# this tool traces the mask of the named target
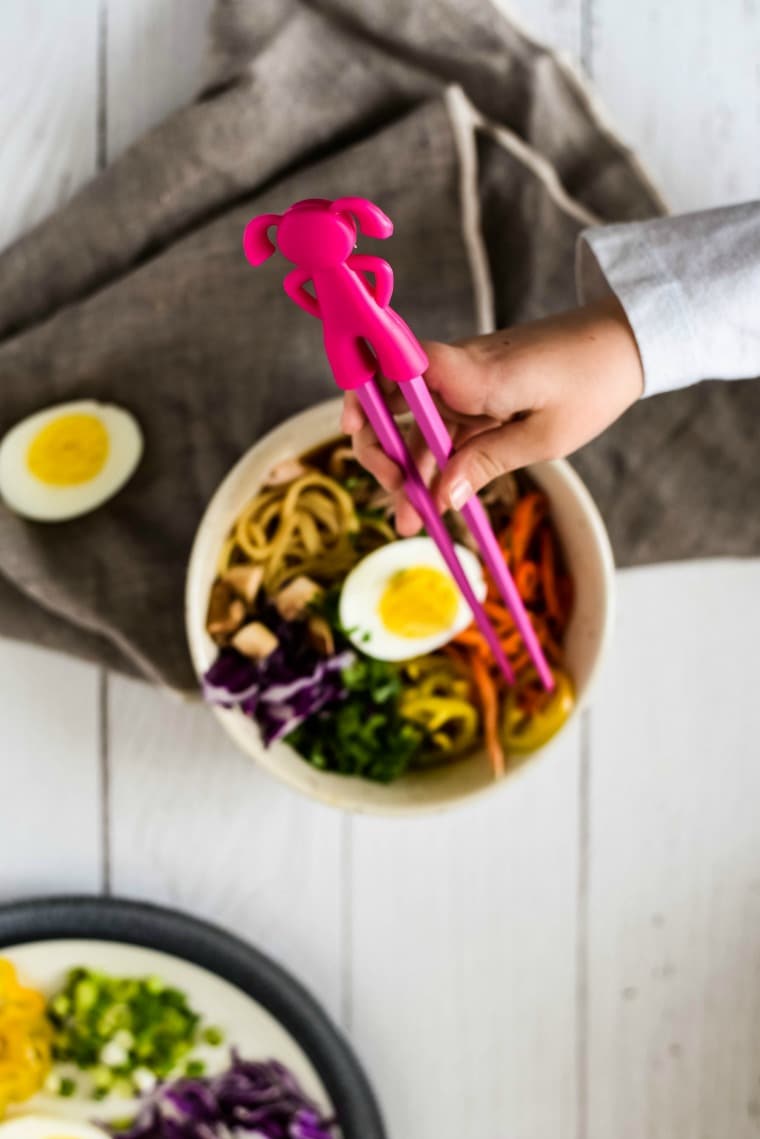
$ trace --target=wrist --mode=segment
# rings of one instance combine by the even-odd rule
[[[644,370],[641,356],[634,332],[622,305],[613,292],[601,299],[584,307],[590,315],[592,323],[597,326],[604,339],[605,347],[609,357],[609,366],[619,388],[622,397],[629,405],[637,401],[644,393]]]

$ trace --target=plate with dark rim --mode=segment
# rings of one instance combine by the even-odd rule
[[[375,1096],[352,1049],[318,1003],[300,983],[266,955],[225,930],[175,910],[126,899],[74,896],[40,898],[0,905],[0,954],[9,958],[24,978],[47,993],[56,990],[68,969],[81,964],[122,976],[157,975],[183,990],[206,1022],[221,1026],[228,1046],[237,1046],[246,1059],[278,1059],[289,1067],[320,1107],[336,1116],[342,1139],[387,1139]],[[124,1101],[63,1100],[43,1093],[19,1106],[26,1110],[102,1118],[124,1116]],[[210,1060],[210,1069],[223,1065],[222,1058]]]

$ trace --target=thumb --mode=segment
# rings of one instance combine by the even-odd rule
[[[547,458],[548,449],[536,422],[538,416],[530,416],[522,420],[514,421],[477,435],[465,443],[453,453],[440,476],[437,489],[438,504],[442,509],[451,508],[458,511],[471,497],[499,475]]]

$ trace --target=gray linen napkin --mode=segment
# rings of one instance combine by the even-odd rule
[[[0,507],[0,632],[55,646],[183,690],[194,686],[181,617],[184,573],[195,528],[214,488],[238,456],[269,427],[296,410],[334,394],[316,326],[284,300],[277,259],[253,272],[240,253],[243,225],[255,212],[278,211],[300,197],[358,195],[374,198],[395,219],[396,235],[381,247],[396,272],[395,305],[422,337],[453,339],[573,304],[573,245],[588,221],[637,219],[660,211],[659,200],[623,147],[600,126],[581,87],[552,54],[526,38],[487,0],[397,0],[393,5],[354,0],[307,4],[274,0],[219,0],[212,22],[209,83],[202,98],[151,132],[60,211],[0,257],[0,432],[40,406],[87,396],[122,404],[138,416],[146,437],[146,454],[132,482],[110,503],[89,516],[62,525],[29,524]],[[671,395],[642,405],[576,460],[607,518],[620,563],[759,549],[760,533],[739,507],[760,478],[751,461],[747,417],[760,410],[760,390],[746,384]]]

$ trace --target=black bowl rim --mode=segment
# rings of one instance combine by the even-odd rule
[[[87,939],[120,942],[158,950],[201,966],[236,986],[266,1008],[302,1047],[320,1077],[336,1111],[344,1139],[388,1139],[377,1102],[362,1067],[349,1044],[305,987],[265,954],[220,927],[180,911],[147,902],[115,897],[73,895],[33,898],[0,905],[0,949],[25,943],[64,939]]]

